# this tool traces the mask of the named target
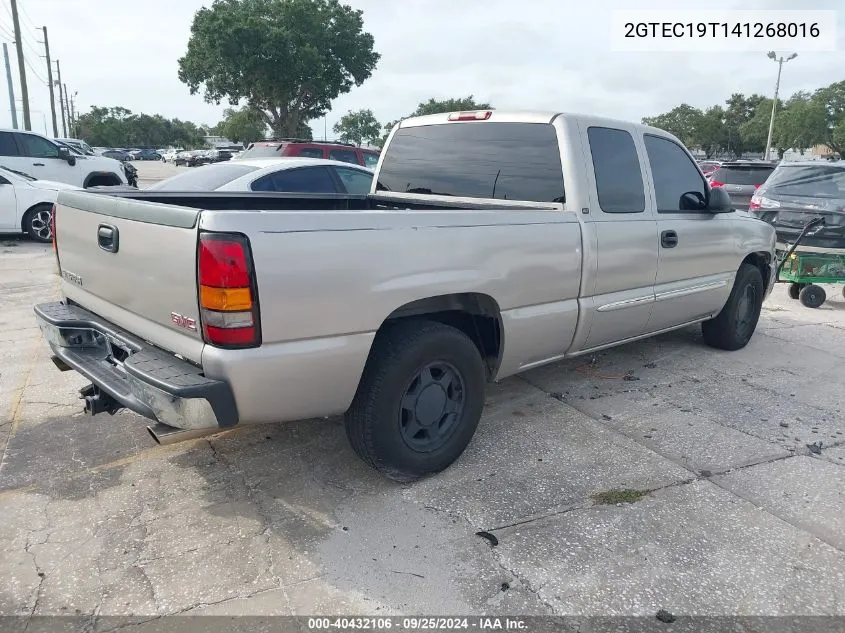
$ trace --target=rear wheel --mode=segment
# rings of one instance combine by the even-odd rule
[[[460,330],[433,321],[413,320],[387,325],[376,338],[354,400],[346,415],[347,434],[356,453],[367,463],[392,479],[405,482],[445,469],[461,455],[475,432],[483,409],[486,378],[485,366],[476,345]]]
[[[761,310],[764,293],[764,284],[760,269],[748,263],[743,263],[738,271],[734,285],[727,302],[720,313],[712,319],[702,323],[702,331],[705,343],[712,347],[732,351],[745,347],[755,331]]]
[[[822,287],[817,285],[811,284],[803,288],[800,292],[799,298],[802,305],[811,308],[818,308],[826,301],[826,293]]]
[[[52,241],[52,205],[48,204],[42,204],[34,207],[28,211],[23,219],[22,228],[29,236],[33,240],[44,243]]]
[[[791,283],[789,287],[788,292],[790,298],[795,300],[799,299],[799,295],[801,291],[808,284]]]

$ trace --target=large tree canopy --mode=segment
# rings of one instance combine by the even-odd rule
[[[227,99],[233,106],[242,100],[261,114],[276,135],[293,137],[303,124],[328,112],[332,100],[370,77],[380,57],[374,50],[374,38],[363,30],[362,12],[333,0],[216,0],[209,8],[202,8],[195,14],[187,52],[179,61],[179,79],[188,85],[192,95],[202,90],[206,100],[215,104]]]

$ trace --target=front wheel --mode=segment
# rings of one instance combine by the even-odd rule
[[[484,406],[486,375],[485,365],[475,344],[460,330],[437,322],[421,320],[411,320],[389,324],[377,335],[352,404],[346,415],[346,431],[355,452],[367,463],[393,480],[407,482],[445,469],[462,454],[476,430]]]
[[[762,275],[757,267],[743,262],[736,276],[734,286],[724,307],[716,317],[702,323],[702,331],[705,343],[712,347],[732,351],[746,347],[754,332],[760,315],[765,290]]]
[[[48,204],[43,204],[35,207],[28,211],[23,220],[22,227],[29,237],[35,241],[43,243],[47,243],[52,241],[52,205]]]

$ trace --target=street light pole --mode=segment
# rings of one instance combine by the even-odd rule
[[[781,56],[779,59],[774,51],[770,51],[767,56],[778,63],[778,72],[774,96],[766,146],[764,156],[764,160],[769,160],[769,156],[770,152],[773,134],[773,130],[781,76],[783,64],[797,57],[797,53],[793,53],[785,58]]]

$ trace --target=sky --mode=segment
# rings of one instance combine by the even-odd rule
[[[321,138],[346,111],[369,108],[382,123],[410,114],[422,100],[470,95],[501,109],[535,109],[590,113],[636,121],[668,110],[682,102],[701,108],[725,101],[733,92],[772,94],[778,67],[761,52],[733,53],[612,52],[609,33],[614,9],[836,9],[838,23],[837,52],[803,52],[784,67],[780,96],[817,88],[845,78],[845,3],[841,0],[536,0],[344,0],[364,12],[365,29],[372,33],[381,59],[370,80],[335,100],[327,117],[312,122],[315,138]],[[212,0],[18,0],[34,131],[51,132],[49,98],[40,26],[47,25],[52,57],[61,61],[62,79],[75,99],[77,113],[95,106],[123,106],[137,113],[157,114],[212,125],[219,121],[225,106],[206,103],[200,94],[194,95],[177,78],[177,61],[185,52],[194,13]],[[0,0],[0,39],[8,43],[17,99],[20,95],[8,0]],[[11,128],[10,107],[5,83],[0,81],[0,127]]]

